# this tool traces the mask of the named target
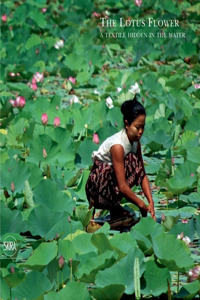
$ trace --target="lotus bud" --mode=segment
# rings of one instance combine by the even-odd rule
[[[60,126],[60,118],[59,117],[55,117],[54,122],[54,127],[56,127]]]
[[[41,118],[42,123],[43,125],[47,125],[48,121],[48,115],[45,113],[44,113]]]
[[[15,190],[15,186],[13,182],[11,184],[11,191],[14,192]]]
[[[57,104],[56,106],[56,110],[59,110],[59,108]]]
[[[46,149],[43,147],[43,156],[46,160],[47,154]]]
[[[71,219],[69,215],[68,218],[68,222],[71,223]]]
[[[31,86],[32,90],[36,91],[37,89],[36,79],[34,78],[33,77]]]
[[[1,18],[3,22],[6,22],[7,20],[7,15],[5,13],[4,16],[3,14]]]
[[[184,233],[182,231],[181,234],[177,235],[177,239],[178,239],[182,240],[184,236]]]
[[[194,173],[192,173],[191,176],[192,178],[194,175]]]
[[[63,256],[61,255],[58,262],[60,269],[63,269],[65,261],[64,260]]]
[[[99,139],[98,134],[93,134],[93,141],[95,144],[99,144]]]
[[[195,266],[192,270],[189,271],[188,276],[188,282],[192,282],[198,279],[200,279],[200,265]]]
[[[72,262],[73,262],[72,258],[69,259],[70,265],[71,268],[72,266]]]
[[[106,104],[109,109],[113,108],[114,106],[113,105],[113,101],[111,97],[107,97],[106,100]]]
[[[142,0],[135,0],[135,5],[140,7],[142,4]]]
[[[175,160],[173,156],[171,159],[173,166],[175,164]]]
[[[116,122],[115,121],[115,126],[118,127],[118,123]]]
[[[4,196],[7,198],[11,197],[10,196],[7,190],[4,190]]]
[[[42,8],[42,12],[45,13],[47,10],[47,8]]]
[[[165,221],[165,217],[164,213],[162,213],[161,218],[162,221],[164,222]]]
[[[189,245],[191,242],[190,238],[186,236],[181,239],[186,243],[184,244]]]
[[[11,273],[15,273],[15,270],[13,266],[11,266]]]
[[[69,82],[70,80],[74,85],[76,82],[76,78],[74,78],[70,76],[69,78]]]
[[[73,210],[74,213],[76,211],[76,207],[74,207]]]

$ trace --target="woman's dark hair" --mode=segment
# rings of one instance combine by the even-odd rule
[[[138,99],[138,95],[136,93],[133,100],[128,100],[123,103],[121,107],[121,111],[123,115],[124,124],[126,119],[129,125],[139,116],[142,115],[146,115],[146,112],[144,106],[136,99]]]

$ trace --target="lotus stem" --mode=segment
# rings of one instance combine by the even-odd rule
[[[59,293],[59,272],[57,272],[57,281],[58,291]]]
[[[140,274],[139,259],[140,258],[136,257],[134,263],[134,282],[135,292],[135,296],[137,300],[140,299],[141,299],[140,281]]]
[[[61,270],[62,280],[62,289],[64,285],[63,276],[63,270]]]
[[[177,273],[177,294],[179,291],[179,270]]]

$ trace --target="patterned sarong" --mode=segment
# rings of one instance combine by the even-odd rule
[[[86,184],[86,193],[88,200],[93,199],[95,203],[95,208],[109,209],[116,205],[119,205],[123,197],[123,195],[119,190],[113,166],[98,160],[95,160],[89,176],[88,180]],[[138,156],[130,152],[126,155],[124,163],[125,169],[125,177],[127,185],[131,188],[135,185],[140,185],[146,173],[143,164],[143,162],[139,160]]]

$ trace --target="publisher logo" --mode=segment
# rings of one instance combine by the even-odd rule
[[[17,241],[14,237],[10,235],[11,236],[7,236],[3,241],[3,250],[4,254],[8,257],[12,257],[16,254],[17,250]]]

